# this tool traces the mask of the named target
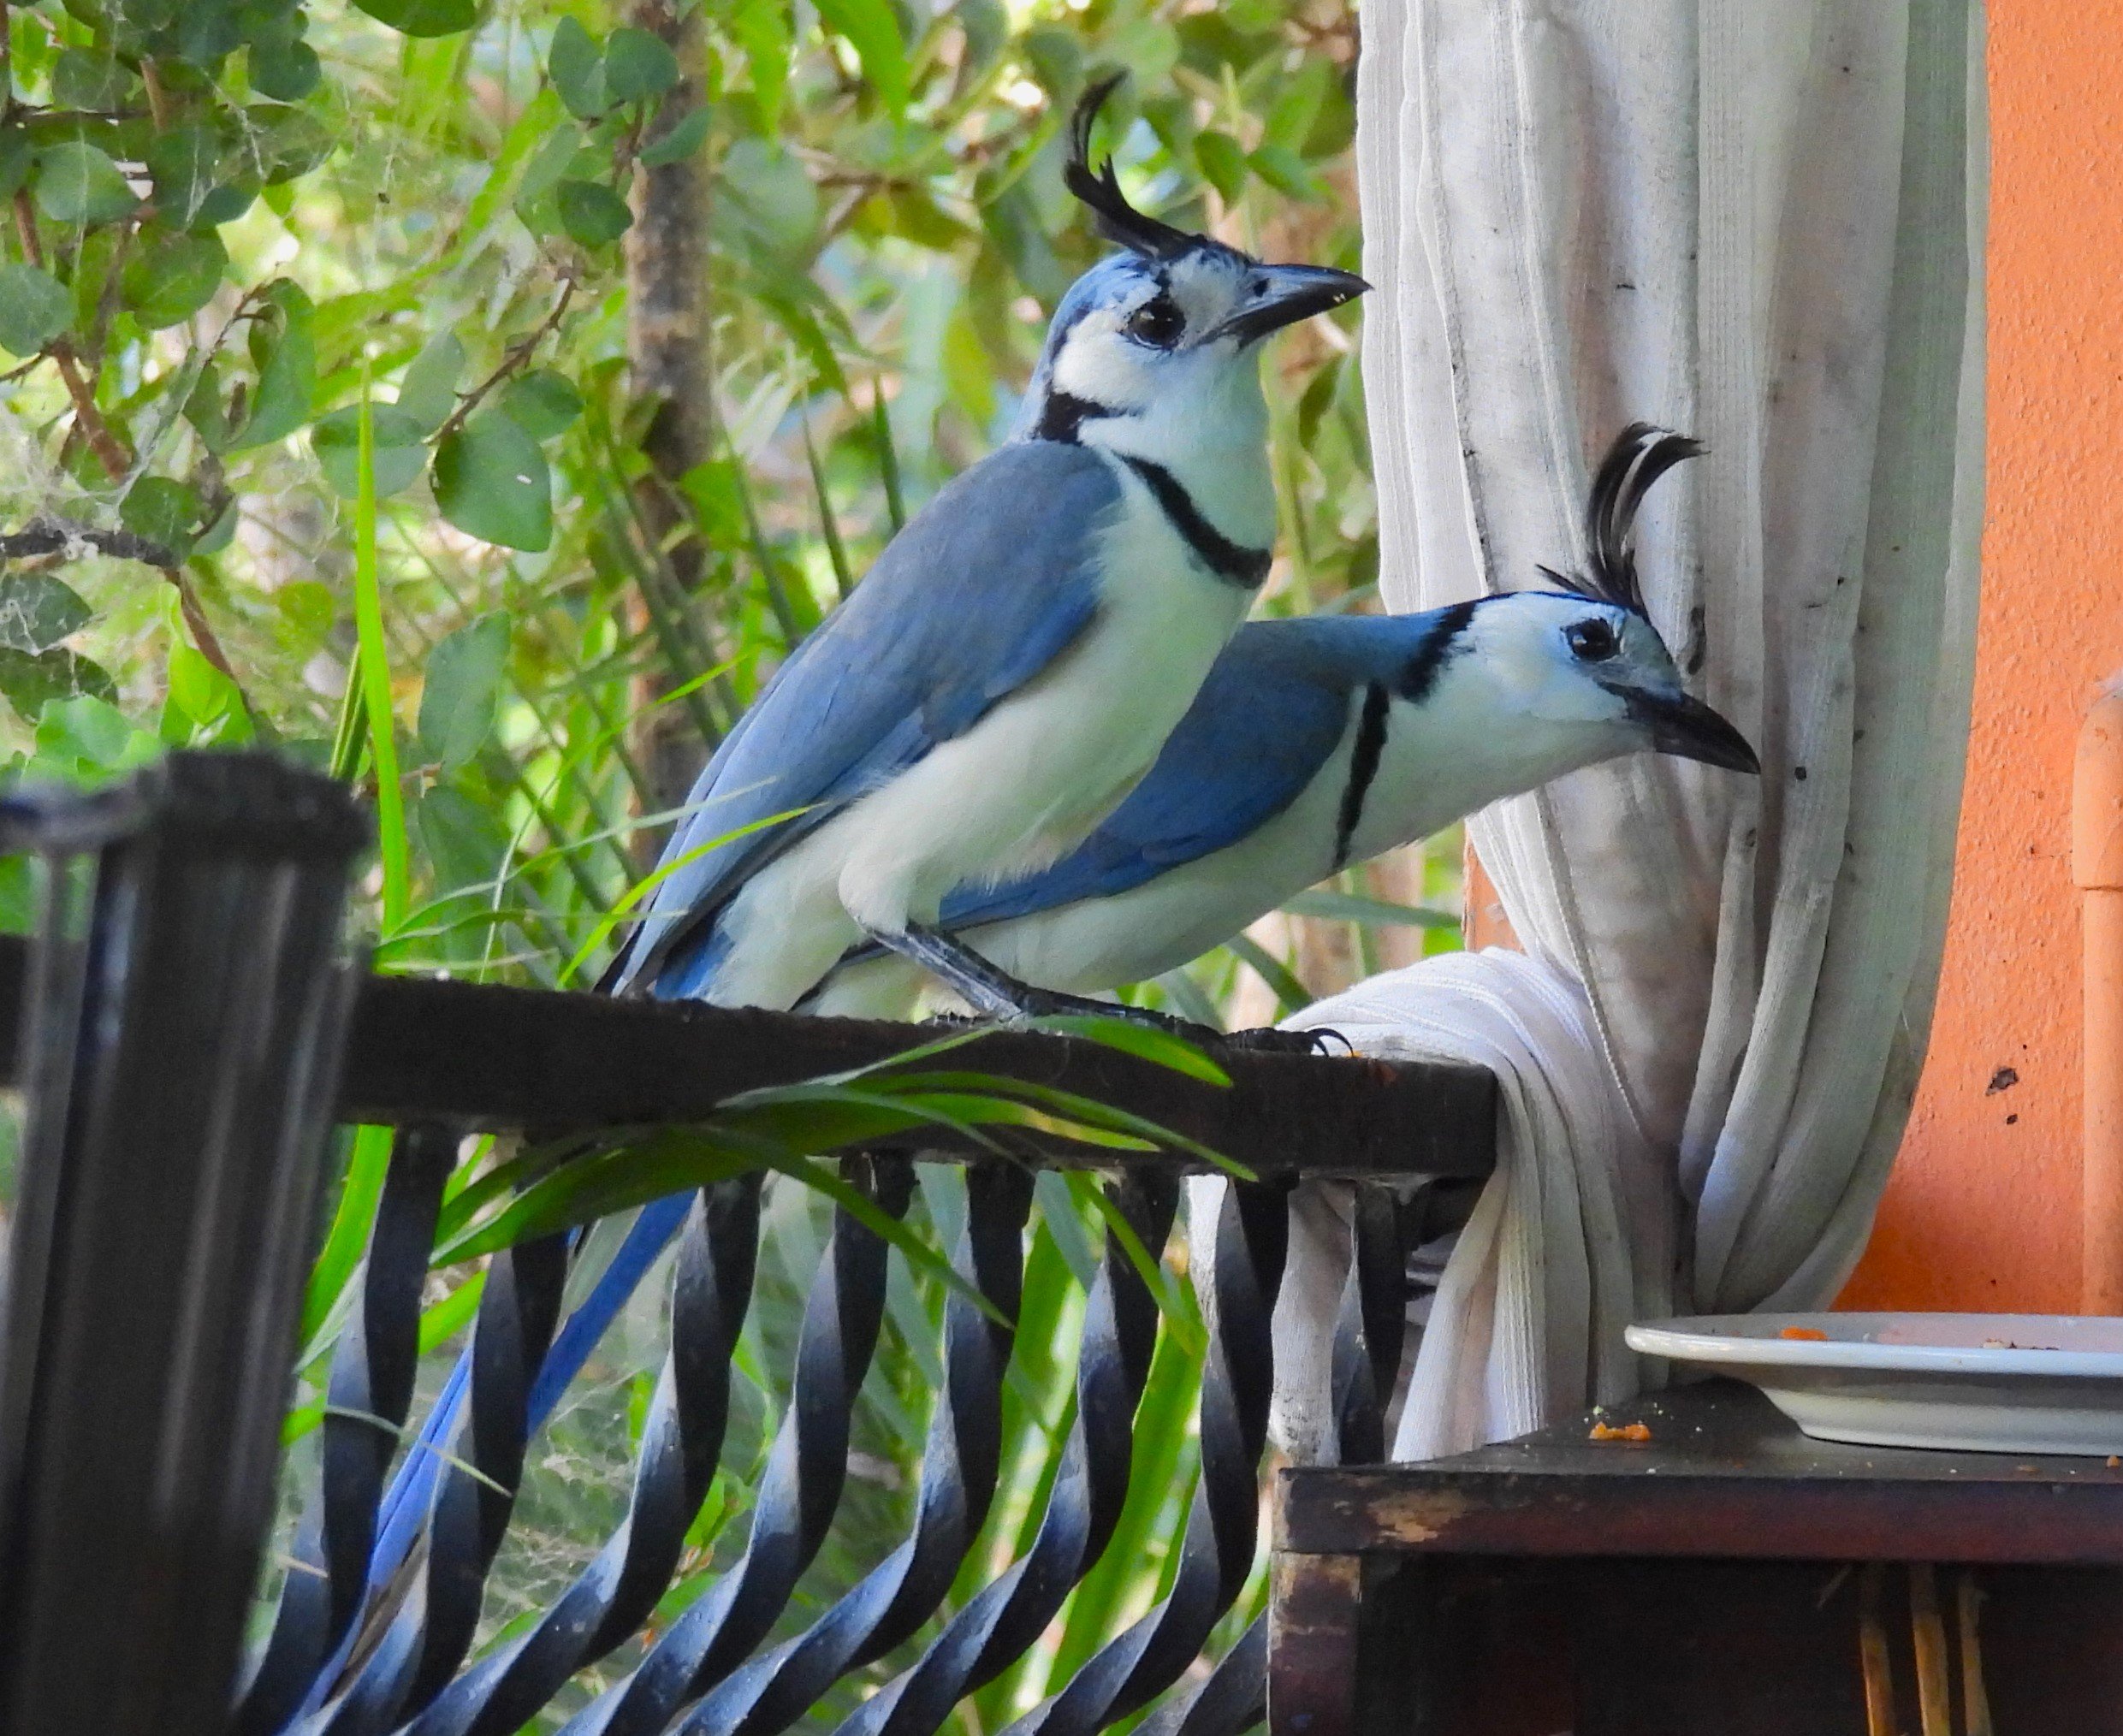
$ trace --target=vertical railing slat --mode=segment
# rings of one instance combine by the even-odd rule
[[[0,847],[44,854],[50,878],[27,1032],[23,1205],[12,1229],[0,1398],[0,1729],[121,1736],[217,1736],[225,1727],[240,1636],[270,1517],[303,1274],[311,1242],[346,1010],[339,953],[348,870],[366,828],[344,788],[258,755],[177,755],[103,797],[14,797],[0,806]]]

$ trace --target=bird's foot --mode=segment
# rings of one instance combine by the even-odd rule
[[[1341,1033],[1328,1028],[1312,1029],[1287,1029],[1273,1027],[1247,1028],[1219,1035],[1218,1040],[1230,1049],[1251,1052],[1327,1056],[1335,1053],[1337,1044],[1341,1053],[1354,1054],[1353,1046]]]
[[[1164,1032],[1200,1047],[1260,1052],[1322,1055],[1331,1052],[1330,1042],[1351,1049],[1339,1032],[1263,1028],[1228,1034],[1162,1011],[1041,988],[1008,975],[952,933],[911,923],[903,933],[875,933],[877,942],[922,966],[964,1000],[974,1016],[969,1022],[1016,1024],[1044,1018],[1086,1017],[1126,1022]],[[948,1016],[932,1022],[960,1022]]]

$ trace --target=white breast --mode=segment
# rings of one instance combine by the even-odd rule
[[[1146,773],[1243,613],[1250,595],[1205,571],[1133,472],[1113,460],[1124,497],[1101,542],[1102,594],[1098,616],[1067,654],[960,737],[943,744],[823,832],[845,839],[837,890],[846,909],[866,927],[890,930],[910,921],[933,921],[942,896],[959,883],[985,884],[1037,870],[1081,841]]]

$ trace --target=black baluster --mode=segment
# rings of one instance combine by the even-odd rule
[[[837,1213],[831,1250],[807,1302],[788,1413],[768,1456],[744,1556],[659,1637],[639,1668],[565,1726],[564,1736],[654,1736],[679,1708],[732,1671],[767,1633],[821,1543],[845,1484],[851,1413],[876,1343],[885,1302],[887,1244],[844,1209]],[[891,1217],[902,1216],[910,1196],[913,1168],[904,1158],[851,1158],[844,1168]]]
[[[597,1556],[530,1632],[486,1656],[443,1692],[410,1727],[412,1736],[495,1736],[521,1728],[575,1672],[608,1653],[646,1621],[679,1566],[687,1534],[714,1478],[727,1421],[732,1363],[751,1296],[758,1243],[761,1176],[754,1173],[704,1188],[691,1211],[675,1259],[669,1350],[644,1426],[628,1514]]]
[[[1014,1335],[954,1291],[946,1301],[943,1355],[946,1380],[931,1418],[913,1535],[804,1633],[744,1667],[709,1695],[682,1727],[685,1736],[774,1736],[804,1713],[842,1674],[883,1655],[908,1638],[939,1605],[985,1522],[997,1482],[1001,1441],[1001,1389]],[[1023,1293],[1023,1233],[1032,1197],[1032,1176],[1012,1165],[988,1163],[968,1172],[968,1218],[954,1265],[1008,1322],[1015,1323]]]
[[[955,1614],[919,1661],[843,1721],[837,1736],[931,1736],[963,1696],[987,1683],[1034,1643],[1110,1542],[1125,1499],[1130,1463],[1132,1418],[1147,1373],[1157,1322],[1156,1302],[1117,1239],[1109,1233],[1100,1272],[1087,1307],[1077,1378],[1078,1413],[1031,1550]],[[1177,1200],[1177,1173],[1163,1165],[1134,1165],[1111,1187],[1113,1202],[1153,1259],[1159,1256],[1169,1235]]]
[[[318,1671],[336,1649],[360,1608],[382,1485],[410,1408],[417,1369],[422,1295],[445,1183],[454,1163],[459,1137],[450,1129],[429,1123],[397,1135],[377,1206],[355,1314],[335,1348],[320,1431],[320,1487],[294,1543],[271,1634],[237,1703],[234,1736],[270,1736],[296,1710]]]
[[[1241,1590],[1252,1561],[1257,1531],[1259,1460],[1266,1443],[1274,1360],[1271,1321],[1287,1252],[1290,1183],[1234,1182],[1223,1189],[1211,1272],[1195,1274],[1212,1332],[1198,1407],[1201,1468],[1171,1591],[1160,1604],[1086,1661],[1059,1693],[1010,1727],[1007,1736],[1086,1736],[1146,1703],[1182,1674]]]

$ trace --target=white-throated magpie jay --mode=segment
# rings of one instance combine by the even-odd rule
[[[716,753],[695,789],[646,919],[607,981],[612,988],[731,1004],[793,1007],[865,937],[947,980],[984,1012],[1040,1011],[1049,1006],[934,925],[952,888],[1036,873],[1077,845],[1146,773],[1266,576],[1276,518],[1255,345],[1280,327],[1348,301],[1367,286],[1331,268],[1271,264],[1147,217],[1127,204],[1109,163],[1094,173],[1088,162],[1088,128],[1111,80],[1078,104],[1066,181],[1123,252],[1084,274],[1058,306],[1013,438],[947,486],[900,532],[854,592],[792,655]]]
[[[1148,979],[1184,963],[1343,867],[1431,833],[1485,805],[1588,764],[1638,751],[1660,751],[1749,773],[1759,770],[1754,750],[1723,717],[1690,694],[1645,607],[1634,560],[1634,522],[1646,490],[1671,467],[1700,449],[1683,437],[1639,423],[1622,431],[1595,474],[1586,517],[1589,572],[1577,578],[1549,573],[1562,589],[1519,590],[1404,617],[1321,617],[1247,624],[1223,655],[1147,779],[1082,846],[1046,871],[1005,883],[959,888],[944,901],[941,921],[1005,972],[1050,990],[1088,993]],[[863,948],[804,1004],[819,1014],[904,1017],[920,995],[922,973],[908,961]]]

